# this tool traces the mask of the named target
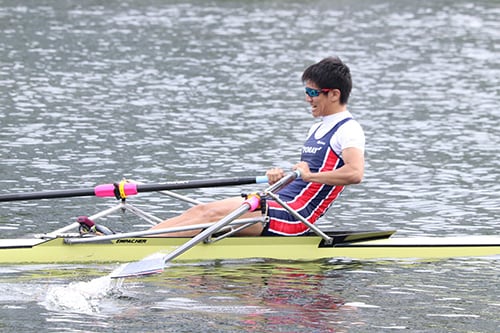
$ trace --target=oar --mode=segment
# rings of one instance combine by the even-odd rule
[[[161,257],[154,255],[139,261],[126,264],[116,270],[110,274],[110,278],[121,278],[146,275],[158,273],[162,272],[166,264],[177,257],[201,242],[214,233],[218,231],[239,217],[247,212],[257,210],[260,205],[260,195],[253,195],[244,201],[242,205],[219,221],[211,225],[211,226],[168,254]],[[296,171],[287,175],[264,191],[264,195],[269,192],[275,192],[287,185],[292,181],[299,176],[299,172]]]
[[[32,200],[88,196],[107,197],[112,197],[123,198],[130,195],[134,195],[141,192],[150,192],[185,189],[212,187],[227,186],[243,185],[247,184],[264,183],[268,181],[266,176],[259,176],[255,177],[241,177],[197,180],[175,181],[163,183],[151,184],[138,184],[123,182],[115,184],[107,184],[99,185],[93,188],[72,189],[31,192],[7,194],[0,194],[0,202]]]

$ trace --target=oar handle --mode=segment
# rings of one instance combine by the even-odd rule
[[[300,170],[296,170],[286,175],[277,182],[272,185],[265,190],[265,192],[274,192],[278,191],[289,184],[290,183],[297,178],[300,177]]]

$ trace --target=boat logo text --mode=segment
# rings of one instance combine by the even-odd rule
[[[115,242],[118,244],[121,243],[138,244],[144,244],[148,241],[145,239],[119,239]]]

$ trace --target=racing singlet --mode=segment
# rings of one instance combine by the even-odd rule
[[[293,209],[311,223],[315,223],[317,219],[324,215],[335,199],[340,195],[345,186],[335,186],[316,183],[306,183],[302,179],[298,178],[278,192],[280,198],[284,201]],[[317,172],[330,171],[342,167],[344,163],[341,157],[334,152],[330,145],[330,141],[335,132],[345,123],[353,118],[349,117],[338,122],[332,129],[319,139],[315,139],[315,134],[319,127],[312,133],[306,141],[302,149],[301,160],[308,163],[311,172]],[[271,235],[276,234],[289,236],[298,235],[308,232],[308,227],[294,217],[276,202],[272,200],[268,200],[268,213],[269,221],[262,235]]]

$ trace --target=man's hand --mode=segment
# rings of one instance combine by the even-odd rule
[[[273,169],[269,169],[266,173],[266,175],[268,179],[268,183],[271,185],[275,183],[285,176],[285,173],[283,169],[279,168],[271,168]]]
[[[298,170],[300,173],[300,178],[306,182],[308,182],[311,174],[311,172],[307,163],[307,162],[302,161],[298,163],[293,167],[293,170]]]
[[[312,182],[335,186],[340,185],[358,184],[362,181],[364,173],[364,155],[362,151],[354,147],[343,149],[342,156],[345,164],[340,168],[329,171],[311,172],[307,163],[302,161],[298,163],[294,166],[294,170],[299,170],[301,179],[306,182]]]

